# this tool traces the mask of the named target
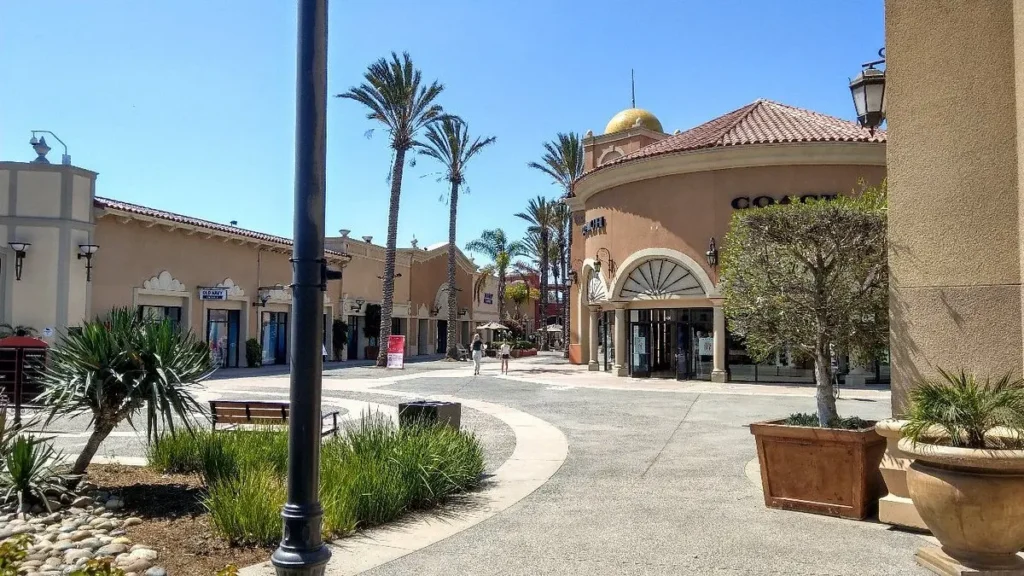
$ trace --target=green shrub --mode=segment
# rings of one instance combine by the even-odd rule
[[[0,544],[0,576],[18,576],[20,572],[19,568],[21,564],[26,558],[28,554],[28,548],[33,538],[27,534],[22,534],[7,540]]]
[[[257,367],[262,365],[262,347],[259,341],[255,338],[249,338],[246,342],[245,353],[246,361],[248,368]]]
[[[0,487],[6,490],[5,499],[16,494],[20,509],[24,510],[31,501],[37,501],[51,511],[47,493],[63,494],[68,492],[63,477],[58,472],[56,467],[61,455],[48,441],[35,437],[20,435],[13,442],[4,462],[4,467],[0,474]]]
[[[196,430],[192,433],[185,433],[169,434],[162,436],[155,442],[147,445],[147,457],[150,467],[163,473],[187,474],[200,472],[202,468],[202,454],[203,448],[210,440],[210,432],[206,430]]]
[[[112,558],[106,557],[87,560],[83,566],[70,574],[70,576],[124,576],[125,572],[120,568],[114,566]]]
[[[832,420],[826,428],[853,430],[865,429],[871,427],[870,423],[860,418],[856,417],[841,418],[837,417]],[[786,418],[783,423],[792,426],[819,427],[819,419],[816,414],[802,413],[795,413]]]
[[[222,478],[210,485],[205,504],[210,513],[211,522],[215,529],[232,544],[251,545],[271,545],[281,538],[281,522],[280,511],[286,500],[285,484],[269,469],[256,467],[242,470],[235,476]]]
[[[961,371],[955,375],[939,368],[942,380],[921,382],[912,390],[910,396],[911,403],[906,425],[902,427],[902,434],[914,442],[925,441],[976,449],[1004,449],[1024,447],[1024,380],[1006,375],[993,382],[989,378],[982,381],[975,376]]]

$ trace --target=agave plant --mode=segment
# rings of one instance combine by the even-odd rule
[[[920,441],[948,444],[955,447],[981,449],[1024,448],[1024,380],[1005,375],[994,382],[987,378],[983,381],[963,371],[953,374],[939,368],[942,379],[922,382],[910,393],[911,403],[907,422],[902,429],[902,434],[916,443]]]
[[[10,452],[5,456],[3,469],[0,473],[0,486],[5,490],[4,501],[14,495],[18,498],[19,510],[25,510],[29,501],[33,498],[52,512],[47,493],[63,494],[68,492],[66,485],[66,477],[60,474],[57,468],[61,461],[61,454],[46,440],[38,437],[23,435],[19,435],[12,443]]]
[[[178,419],[187,429],[192,430],[196,416],[204,412],[191,392],[214,371],[209,348],[190,331],[179,329],[167,319],[158,320],[143,317],[130,308],[117,308],[105,318],[86,322],[80,329],[63,334],[50,355],[50,365],[42,379],[43,391],[37,400],[51,409],[47,422],[58,416],[75,416],[91,413],[93,431],[72,469],[73,474],[83,474],[102,442],[117,425],[126,420],[135,428],[134,418],[145,411],[147,438],[153,443],[163,428],[174,434]]]

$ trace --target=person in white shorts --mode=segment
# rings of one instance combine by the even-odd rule
[[[504,341],[500,348],[499,354],[501,362],[501,373],[506,374],[508,373],[508,367],[510,356],[510,346],[507,341]]]

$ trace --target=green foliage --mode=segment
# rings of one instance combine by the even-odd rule
[[[205,504],[210,513],[211,524],[232,544],[251,545],[269,545],[281,538],[281,524],[280,511],[286,500],[285,484],[269,468],[256,466],[239,469],[236,474],[224,477],[210,484]]]
[[[4,468],[0,472],[0,488],[5,490],[5,500],[16,494],[20,507],[23,511],[31,502],[36,501],[50,511],[50,503],[46,496],[47,492],[59,494],[66,493],[65,478],[56,470],[61,454],[45,439],[23,435],[19,435],[10,446],[10,452],[4,455]]]
[[[4,338],[12,336],[19,336],[38,337],[38,331],[34,328],[30,326],[20,325],[13,325],[6,323],[0,323],[0,338]]]
[[[332,322],[332,343],[336,357],[340,358],[344,346],[348,345],[348,340],[349,336],[348,332],[349,328],[347,323],[342,318],[335,318]]]
[[[245,350],[245,354],[247,366],[251,368],[261,366],[262,364],[262,347],[259,341],[255,338],[250,338],[246,341]]]
[[[849,417],[847,418],[836,418],[832,420],[826,428],[853,430],[860,430],[872,427],[870,423],[857,417]],[[793,426],[814,427],[819,427],[819,419],[816,414],[800,413],[794,413],[784,420],[784,424]]]
[[[31,536],[25,534],[21,534],[7,540],[0,544],[0,576],[18,576],[24,573],[19,568],[21,564],[26,558],[28,554],[28,549],[31,543]]]
[[[238,576],[239,572],[238,567],[233,564],[229,564],[216,572],[215,576]]]
[[[94,434],[73,468],[76,473],[82,473],[102,440],[117,424],[126,419],[134,425],[133,418],[145,410],[148,439],[155,440],[161,427],[174,431],[176,416],[190,429],[193,415],[204,411],[190,392],[213,371],[209,347],[191,332],[178,328],[168,319],[157,320],[143,317],[130,308],[116,308],[105,318],[86,322],[80,330],[68,331],[50,353],[50,364],[42,379],[44,390],[37,400],[50,408],[50,418],[92,413]]]
[[[82,567],[75,571],[71,572],[70,576],[125,576],[125,572],[113,564],[113,558],[105,557],[87,560]]]
[[[993,382],[987,378],[982,381],[974,375],[961,371],[955,375],[939,368],[942,380],[928,380],[917,384],[910,394],[911,402],[907,422],[902,429],[902,434],[916,443],[922,441],[976,449],[993,449],[1024,448],[1024,380],[1006,375]]]
[[[721,290],[726,299],[724,309],[731,333],[743,339],[748,353],[759,363],[787,349],[815,360],[819,403],[818,416],[825,421],[836,417],[831,378],[830,357],[834,349],[868,358],[876,355],[888,345],[888,278],[886,228],[885,183],[876,188],[864,188],[859,196],[802,202],[794,198],[790,203],[736,211],[721,254]]]
[[[358,527],[375,525],[393,520],[409,511],[432,506],[477,485],[483,470],[483,451],[475,437],[447,426],[395,427],[384,415],[369,415],[337,437],[326,440],[322,445],[320,497],[324,512],[324,532],[328,537],[348,534]],[[215,526],[229,540],[236,543],[271,545],[280,537],[280,508],[284,501],[284,480],[287,462],[287,433],[283,429],[186,434],[164,437],[150,449],[151,466],[164,472],[195,472],[203,475],[209,492],[205,502]]]

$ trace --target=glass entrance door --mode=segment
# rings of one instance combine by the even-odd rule
[[[436,341],[436,354],[444,354],[447,350],[447,320],[439,320],[436,322],[437,328]]]
[[[650,349],[649,345],[650,329],[650,323],[631,323],[630,353],[630,374],[634,377],[650,377]]]
[[[225,368],[239,366],[238,361],[240,318],[240,310],[232,310],[210,309],[207,315],[207,332],[208,340],[215,362],[219,362],[220,366]]]
[[[287,363],[287,312],[274,312],[264,311],[261,318],[261,334],[263,353],[263,365],[282,364]]]

